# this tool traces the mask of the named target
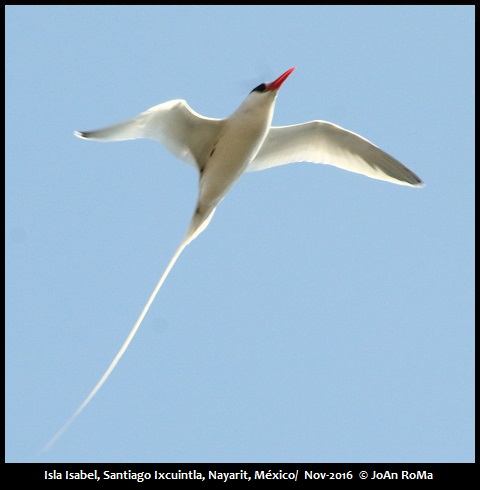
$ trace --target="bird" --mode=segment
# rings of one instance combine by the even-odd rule
[[[332,123],[319,120],[288,126],[271,126],[278,90],[295,69],[293,66],[272,82],[262,83],[253,89],[237,109],[229,117],[221,119],[205,117],[197,113],[181,98],[156,105],[132,118],[108,127],[91,131],[74,131],[75,136],[83,139],[105,142],[145,138],[157,141],[178,158],[194,166],[199,173],[199,191],[193,215],[184,236],[121,348],[103,375],[82,403],[44,448],[44,452],[50,449],[84,409],[106,381],[131,342],[162,285],[185,247],[207,228],[217,207],[244,172],[257,171],[294,162],[307,162],[328,164],[373,178],[401,185],[420,187],[424,185],[421,179],[407,167],[363,137]]]

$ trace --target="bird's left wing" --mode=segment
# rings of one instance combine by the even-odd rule
[[[423,183],[420,178],[400,162],[364,138],[350,131],[344,129],[334,124],[323,121],[314,121],[297,125],[278,127],[271,127],[263,145],[254,159],[247,167],[247,171],[256,171],[280,165],[296,162],[307,162],[329,164],[353,172],[359,173],[375,179],[383,180],[402,185],[421,187]]]
[[[97,130],[84,132],[75,132],[75,135],[81,138],[103,141],[114,141],[147,138],[158,141],[177,157],[182,160],[195,165],[200,170],[206,160],[211,149],[219,137],[223,127],[224,120],[204,117],[192,110],[184,100],[173,100],[153,107],[133,118],[112,126]]]

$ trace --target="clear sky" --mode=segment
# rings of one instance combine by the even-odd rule
[[[474,462],[474,7],[352,7],[286,6],[28,7],[6,6],[6,462]],[[272,80],[294,65],[298,67],[279,91],[273,123],[284,126],[322,118],[357,132],[406,164],[426,182],[426,188],[415,189],[374,180],[329,166],[300,163],[243,175],[220,205],[208,229],[183,252],[127,352],[101,391],[49,452],[39,452],[91,390],[117,352],[186,231],[197,197],[197,173],[155,142],[144,140],[103,144],[74,138],[73,130],[89,130],[118,122],[162,102],[181,97],[205,117],[228,117],[258,83]]]

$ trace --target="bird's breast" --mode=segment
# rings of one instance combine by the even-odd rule
[[[231,187],[235,183],[258,152],[265,139],[267,132],[267,125],[243,124],[234,124],[233,120],[231,124],[226,124],[224,131],[213,145],[208,154],[208,158],[203,168],[200,179],[200,192],[199,203],[206,207],[215,207],[220,202]]]

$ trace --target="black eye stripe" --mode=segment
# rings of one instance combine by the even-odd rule
[[[264,92],[267,86],[265,83],[263,83],[259,85],[252,90],[251,93],[255,91],[260,92]]]

